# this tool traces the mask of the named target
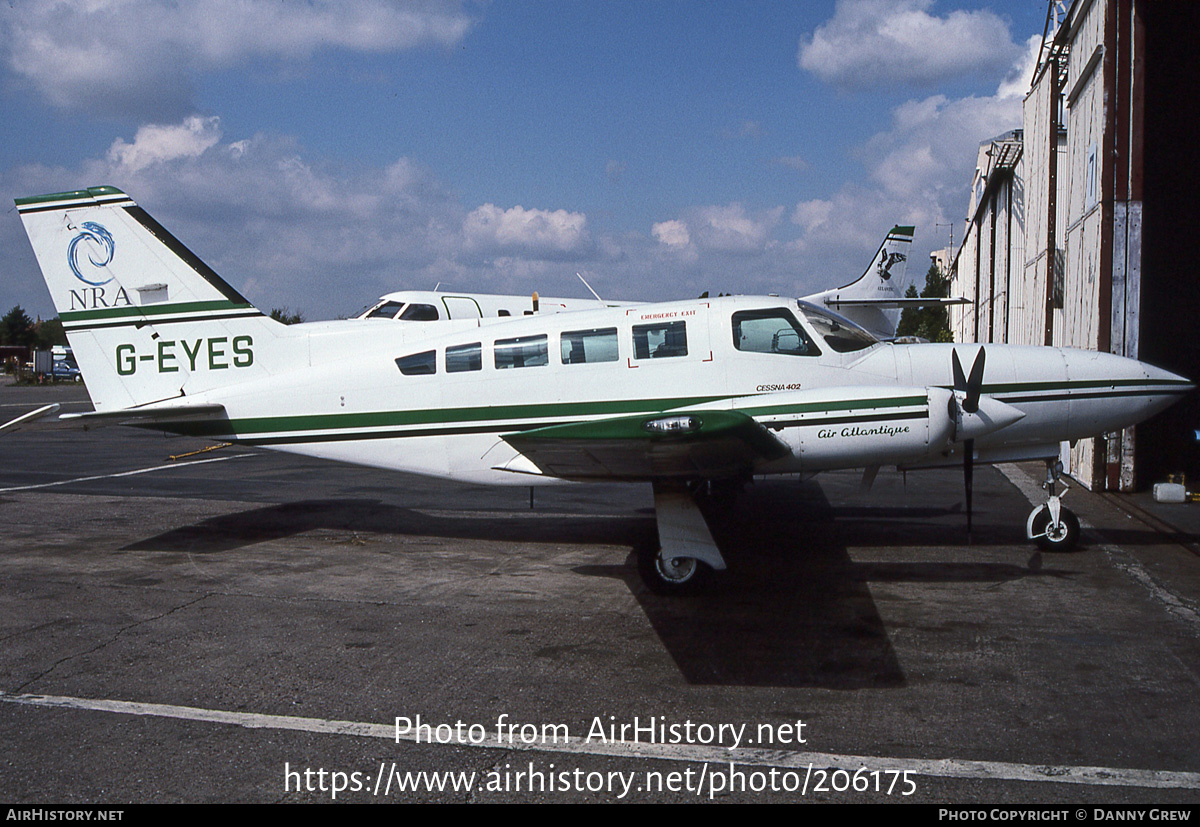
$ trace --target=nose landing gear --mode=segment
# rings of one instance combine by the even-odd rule
[[[1060,460],[1048,464],[1046,479],[1042,486],[1048,493],[1048,502],[1034,508],[1027,519],[1027,539],[1035,541],[1039,548],[1045,551],[1065,552],[1074,549],[1078,542],[1080,534],[1080,527],[1078,519],[1072,511],[1062,506],[1061,499],[1070,488],[1060,480],[1064,468]],[[1056,493],[1056,485],[1062,485],[1062,494]]]

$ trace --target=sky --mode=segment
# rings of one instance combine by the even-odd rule
[[[19,197],[107,185],[121,188],[261,309],[287,308],[313,320],[351,315],[385,292],[408,288],[586,297],[578,272],[606,299],[667,300],[720,292],[799,296],[853,281],[893,224],[917,225],[910,276],[922,277],[930,251],[961,239],[979,143],[1018,126],[1046,14],[1046,0],[490,0],[7,0],[0,4],[0,312],[19,303],[32,317],[56,315],[12,201]]]

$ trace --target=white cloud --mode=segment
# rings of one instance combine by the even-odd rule
[[[799,44],[798,65],[843,90],[896,85],[927,85],[969,74],[986,74],[1005,70],[1016,58],[1021,48],[1012,42],[1007,24],[991,11],[954,11],[942,18],[928,12],[934,0],[839,0],[833,17],[816,29],[812,36]]]
[[[782,208],[775,208],[750,216],[741,204],[734,203],[727,206],[712,206],[698,209],[692,220],[696,242],[702,248],[725,252],[747,253],[761,250],[767,243],[771,232],[778,223],[782,214]]]
[[[325,48],[366,52],[391,52],[425,45],[446,46],[459,42],[473,25],[458,0],[434,0],[405,4],[376,0],[312,0],[296,3],[273,0],[212,0],[166,4],[152,0],[17,0],[0,20],[0,57],[8,70],[56,106],[109,115],[115,114],[157,118],[182,116],[191,105],[193,78],[201,71],[234,67],[257,57],[297,62]]]
[[[997,97],[1023,99],[1029,90],[1033,75],[1042,46],[1042,37],[1038,34],[1034,34],[1027,39],[1024,49],[1024,56],[1013,68],[997,90]]]
[[[916,225],[918,229],[913,255],[919,261],[928,250],[945,244],[950,223],[956,240],[960,239],[979,144],[1022,124],[1022,100],[1032,73],[1039,37],[1034,36],[1018,51],[1008,72],[997,72],[1003,79],[993,95],[953,98],[938,94],[906,101],[892,109],[890,124],[853,151],[864,163],[866,176],[864,181],[845,184],[830,196],[797,203],[790,220],[801,232],[794,246],[809,256],[820,255],[848,270],[852,266],[848,253],[859,258],[877,246],[884,231],[895,223]],[[920,278],[920,271],[909,274]]]
[[[669,247],[680,248],[687,246],[691,240],[686,223],[678,220],[671,220],[653,224],[652,229],[652,236],[661,243]]]
[[[845,255],[848,245],[857,245],[860,251],[873,247],[893,223],[917,225],[919,246],[935,236],[935,224],[962,223],[979,143],[1021,125],[1021,100],[998,96],[950,99],[940,95],[904,103],[894,110],[890,128],[876,134],[855,151],[866,165],[867,181],[843,185],[831,197],[800,202],[792,212],[791,222],[801,228],[800,244],[809,250],[822,250],[833,256]]]
[[[833,202],[821,199],[815,199],[799,203],[796,207],[791,218],[792,223],[800,226],[805,232],[811,232],[827,222],[833,210]]]
[[[871,178],[889,194],[897,197],[938,196],[947,189],[965,193],[980,143],[1021,124],[1021,99],[1014,97],[971,97],[951,99],[939,95],[902,104],[894,112],[892,128],[873,137],[864,147],[863,155],[875,159],[871,165]]]
[[[658,242],[675,251],[689,250],[693,245],[700,250],[726,254],[751,254],[763,251],[769,244],[772,231],[779,223],[783,210],[782,206],[749,214],[742,204],[733,203],[728,205],[699,207],[689,211],[684,217],[654,224],[651,233]]]
[[[559,256],[585,253],[590,244],[585,215],[561,210],[549,211],[518,206],[503,210],[492,204],[486,204],[468,213],[463,223],[463,235],[468,249],[480,251],[484,253],[508,250],[522,251],[534,257]]]
[[[218,143],[221,136],[218,117],[189,116],[181,125],[149,125],[139,128],[132,145],[117,137],[107,153],[110,162],[128,172],[136,172],[152,164],[182,158],[195,158]]]

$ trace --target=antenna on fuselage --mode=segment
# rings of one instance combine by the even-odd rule
[[[603,303],[603,300],[596,292],[581,274],[577,272],[576,275],[592,294],[599,302]]]

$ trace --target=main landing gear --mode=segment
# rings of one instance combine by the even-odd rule
[[[726,564],[711,534],[706,521],[697,504],[694,494],[684,485],[656,482],[653,486],[660,547],[641,548],[637,553],[639,573],[648,590],[661,595],[676,595],[693,594],[701,590],[713,577],[713,572],[726,569]]]
[[[1041,550],[1063,552],[1072,550],[1078,542],[1080,534],[1079,520],[1073,512],[1062,506],[1061,499],[1070,488],[1060,481],[1064,467],[1060,461],[1048,463],[1046,479],[1042,486],[1048,493],[1048,502],[1033,509],[1027,521],[1027,539],[1034,540]],[[1062,494],[1056,493],[1056,484],[1061,484],[1063,490]]]

